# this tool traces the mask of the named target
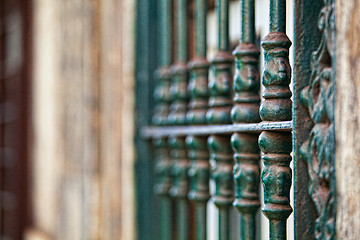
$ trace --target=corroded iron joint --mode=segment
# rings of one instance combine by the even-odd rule
[[[171,97],[170,113],[168,117],[168,123],[174,125],[181,125],[186,123],[186,115],[188,96],[187,90],[188,70],[186,63],[182,62],[178,62],[171,67],[171,75],[172,77],[170,89],[170,99]]]
[[[209,154],[207,148],[207,137],[199,136],[188,136],[186,139],[186,144],[188,148],[188,157],[191,163],[190,165],[190,169],[188,173],[190,181],[190,190],[188,195],[189,199],[193,200],[197,202],[207,202],[210,197],[209,190],[209,179],[210,175]]]
[[[187,65],[190,70],[190,76],[189,80],[188,91],[190,95],[190,102],[188,106],[189,110],[186,117],[188,123],[197,124],[206,124],[206,114],[208,106],[208,76],[209,64],[205,57],[196,57]]]
[[[215,190],[212,199],[214,203],[218,208],[227,207],[231,206],[234,199],[233,188],[233,177],[232,173],[233,169],[233,160],[232,151],[230,143],[230,136],[223,136],[213,135],[208,138],[208,148],[210,152],[211,170],[211,176],[215,183]]]
[[[209,105],[210,108],[206,115],[207,122],[213,124],[222,124],[231,123],[230,115],[232,104],[231,94],[232,84],[232,70],[233,56],[229,52],[219,51],[211,63],[214,74],[214,78],[209,79],[209,88],[210,92]]]

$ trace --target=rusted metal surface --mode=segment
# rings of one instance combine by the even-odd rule
[[[195,55],[187,66],[190,68],[190,77],[188,86],[188,90],[190,101],[188,106],[187,119],[188,124],[206,124],[206,114],[208,107],[208,76],[209,64],[206,58],[207,38],[206,30],[207,10],[207,0],[195,0],[195,12],[196,17],[195,22]],[[188,150],[188,157],[191,161],[188,174],[190,179],[190,189],[188,198],[195,203],[195,234],[197,240],[207,240],[207,213],[206,208],[207,202],[210,197],[209,188],[210,169],[209,158],[209,153],[207,147],[207,136],[201,136],[187,135],[186,139],[186,143]]]
[[[176,33],[175,37],[176,41],[175,48],[176,53],[175,57],[175,61],[171,67],[171,76],[170,97],[171,99],[170,112],[168,116],[168,124],[173,125],[185,125],[189,97],[187,89],[188,81],[188,70],[187,63],[189,55],[189,49],[188,38],[189,34],[188,27],[188,0],[176,0],[174,5],[175,9],[175,13]],[[190,162],[188,158],[185,140],[185,136],[168,137],[168,142],[170,149],[170,155],[172,163],[172,170],[173,184],[170,190],[170,195],[174,200],[176,208],[176,218],[175,222],[176,228],[176,238],[179,240],[185,240],[190,239],[191,231],[189,221],[191,214],[190,205],[188,200],[189,182],[188,171]]]
[[[210,169],[209,158],[209,152],[207,148],[207,137],[201,136],[186,136],[186,144],[188,148],[188,157],[190,160],[190,167],[188,173],[190,180],[190,190],[188,194],[189,199],[195,202],[196,220],[196,239],[201,240],[205,240],[207,232],[207,221],[206,206],[207,202],[210,197],[209,188]]]
[[[232,106],[231,92],[232,88],[232,71],[233,57],[230,52],[229,39],[229,0],[218,0],[216,7],[218,28],[218,37],[217,52],[214,58],[211,62],[211,66],[214,76],[209,82],[209,89],[210,93],[209,104],[209,109],[206,116],[208,124],[224,124],[231,123],[231,119],[230,114]],[[230,140],[230,136],[210,135],[208,139],[208,147],[210,154],[210,160],[212,165],[211,170],[211,176],[215,184],[215,191],[211,199],[219,210],[219,222],[218,240],[229,240],[230,236],[230,208],[234,199],[232,170],[233,162],[232,152]]]
[[[234,199],[233,182],[233,177],[232,173],[233,169],[233,154],[230,143],[230,136],[211,135],[208,139],[208,147],[210,154],[211,172],[211,176],[215,184],[215,189],[213,194],[211,198],[214,203],[219,210],[219,233],[218,231],[219,240],[230,240],[230,228],[229,230],[230,222],[230,208]]]
[[[303,105],[307,107],[312,126],[307,140],[303,142],[299,150],[301,155],[300,156],[307,164],[309,177],[308,190],[313,201],[317,212],[317,217],[314,227],[314,235],[315,239],[336,239],[336,190],[335,167],[335,127],[334,123],[335,111],[334,103],[335,99],[335,1],[331,0],[325,0],[324,5],[320,12],[318,26],[322,35],[319,46],[312,54],[309,60],[311,63],[311,75],[309,85],[302,90],[300,94],[300,99]]]
[[[321,37],[318,27],[318,17],[323,4],[323,0],[297,0],[295,3],[295,20],[294,51],[295,55],[293,87],[293,139],[294,173],[295,174],[294,181],[294,234],[296,239],[314,239],[315,228],[315,223],[317,216],[316,208],[308,192],[308,188],[303,186],[308,186],[309,178],[307,164],[308,163],[301,158],[300,151],[301,144],[308,139],[312,125],[308,112],[307,107],[301,104],[301,92],[305,87],[309,86],[309,82],[311,78],[311,59],[313,51],[318,47]]]
[[[231,112],[231,118],[233,123],[255,123],[260,122],[259,109],[260,100],[259,91],[260,86],[258,64],[258,60],[260,52],[258,47],[255,43],[255,2],[252,0],[240,0],[241,14],[241,29],[240,42],[234,51],[236,67],[235,71],[233,88],[235,93],[234,100],[234,105]],[[233,204],[241,214],[240,219],[240,231],[241,239],[246,240],[252,240],[256,239],[256,233],[259,229],[256,223],[256,214],[260,206],[259,195],[260,171],[259,160],[260,162],[260,151],[257,142],[258,138],[258,134],[239,133],[234,133],[231,138],[231,141],[234,153],[234,159],[235,163],[233,171],[233,175],[235,183],[235,200]]]
[[[265,54],[265,62],[262,81],[264,88],[263,96],[265,100],[261,103],[260,112],[260,116],[263,121],[289,121],[292,117],[292,103],[290,99],[291,93],[289,86],[291,78],[291,68],[289,62],[289,49],[291,42],[285,33],[286,1],[284,0],[270,1],[270,32],[261,43]],[[292,212],[292,208],[290,204],[290,191],[292,179],[292,171],[289,165],[292,159],[290,154],[292,150],[291,133],[263,131],[259,137],[259,144],[260,148],[263,153],[262,159],[265,166],[262,172],[261,176],[264,187],[264,201],[265,205],[262,210],[265,216],[269,219],[270,239],[286,239],[286,223],[287,219]]]

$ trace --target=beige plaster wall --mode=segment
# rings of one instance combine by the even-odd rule
[[[133,106],[134,102],[134,25],[135,17],[134,0],[34,0],[34,62],[33,87],[34,95],[33,118],[34,126],[33,147],[32,192],[34,224],[27,232],[27,239],[124,239],[128,240],[135,239],[134,180],[133,172],[134,156],[133,138],[134,126]]]
[[[336,146],[336,170],[337,192],[337,238],[351,240],[359,239],[360,233],[360,204],[359,200],[360,192],[359,176],[360,170],[360,133],[360,47],[360,2],[357,0],[336,0],[336,7],[337,48],[336,65],[336,112],[335,116]]]

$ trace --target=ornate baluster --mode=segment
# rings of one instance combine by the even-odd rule
[[[286,24],[286,0],[272,0],[270,3],[270,32],[261,43],[265,51],[265,63],[262,82],[265,88],[263,93],[264,101],[261,105],[260,110],[260,116],[263,121],[282,121],[291,120],[292,116],[292,103],[290,99],[291,93],[289,87],[291,76],[291,69],[288,57],[288,52],[291,42],[285,34]],[[291,186],[292,176],[292,172],[289,166],[291,159],[290,154],[292,150],[291,137],[291,133],[274,131],[263,131],[259,137],[259,144],[260,148],[264,154],[262,158],[265,166],[262,173],[262,180],[264,187],[264,199],[265,205],[263,209],[264,215],[269,219],[270,225],[270,239],[286,239],[286,221],[292,211],[290,204],[289,194]]]
[[[166,125],[168,122],[168,118],[170,102],[170,75],[171,53],[171,0],[159,0],[159,36],[161,36],[159,40],[159,67],[156,73],[157,80],[154,92],[154,98],[156,102],[152,123],[155,125]],[[156,178],[155,192],[161,199],[160,206],[161,226],[160,224],[161,239],[171,239],[172,234],[171,223],[172,216],[171,209],[171,200],[169,195],[169,191],[171,186],[171,165],[167,143],[167,138],[157,138],[153,140],[155,160],[156,164],[155,168]]]
[[[209,81],[210,98],[209,99],[209,110],[207,111],[206,118],[209,124],[224,124],[231,123],[230,115],[232,104],[231,94],[232,84],[232,69],[233,58],[229,50],[229,0],[217,0],[216,11],[217,9],[218,33],[218,51],[211,63],[211,67],[215,77]],[[210,158],[213,165],[211,169],[211,176],[215,183],[215,192],[212,199],[219,210],[219,240],[228,240],[230,236],[229,225],[229,213],[233,198],[233,183],[232,170],[233,162],[231,145],[230,140],[230,136],[225,136],[211,135],[208,139],[208,146],[210,153]]]
[[[160,207],[160,214],[161,226],[160,224],[161,239],[171,239],[172,234],[171,229],[171,200],[169,197],[169,192],[171,185],[171,171],[172,165],[170,161],[166,138],[157,138],[153,139],[154,153],[156,165],[155,168],[156,178],[155,193],[161,198]]]
[[[206,124],[206,114],[208,103],[208,90],[207,86],[208,82],[208,74],[209,64],[206,58],[206,28],[207,0],[196,0],[196,55],[189,64],[190,72],[190,79],[188,89],[190,96],[189,110],[187,114],[187,122],[190,124]],[[206,224],[207,220],[206,209],[206,205],[209,198],[209,156],[207,148],[207,137],[201,136],[188,136],[186,139],[186,143],[189,150],[188,152],[188,156],[191,161],[191,166],[189,171],[190,183],[190,191],[188,195],[189,199],[195,201],[196,213],[196,240],[206,240]]]
[[[231,112],[231,116],[233,123],[253,123],[260,122],[259,109],[259,104],[260,100],[259,93],[259,79],[258,64],[259,50],[255,43],[254,0],[240,0],[241,12],[241,33],[240,42],[234,52],[236,64],[236,70],[234,78],[234,89],[235,93],[234,100],[234,105]],[[259,195],[260,169],[259,165],[260,151],[257,142],[259,135],[242,133],[234,133],[231,138],[232,146],[235,153],[234,156],[235,164],[234,168],[235,192],[235,200],[233,204],[241,213],[240,228],[241,239],[246,240],[254,240],[256,236],[256,212],[260,206]]]
[[[190,191],[188,195],[189,199],[190,199],[196,202],[196,239],[199,240],[206,239],[206,224],[207,220],[206,216],[206,205],[209,198],[209,157],[207,146],[207,137],[197,136],[188,136],[186,139],[186,143],[189,149],[188,156],[191,161],[191,166],[189,171],[190,183]]]
[[[177,236],[179,240],[185,240],[189,239],[189,225],[188,227],[189,219],[189,208],[187,198],[188,190],[189,186],[188,181],[188,170],[189,164],[185,147],[185,141],[184,137],[170,137],[168,141],[171,148],[170,156],[172,160],[173,176],[173,184],[170,190],[170,194],[176,199],[176,212],[177,220],[176,218],[177,230]]]
[[[170,89],[170,93],[172,100],[170,107],[170,113],[168,118],[169,124],[176,125],[182,125],[186,123],[186,118],[187,102],[188,98],[187,93],[187,87],[188,73],[187,69],[188,51],[188,35],[187,16],[188,18],[187,0],[176,0],[176,7],[177,38],[176,47],[176,61],[172,68],[172,77]],[[176,136],[168,139],[171,149],[171,153],[170,153],[173,164],[173,185],[170,191],[171,196],[176,199],[176,212],[177,240],[185,240],[189,239],[189,203],[187,199],[188,189],[188,174],[189,162],[187,157],[185,141],[185,137]]]
[[[211,176],[214,181],[215,185],[215,191],[212,199],[216,206],[219,210],[219,240],[230,240],[230,233],[229,229],[230,217],[229,219],[230,208],[234,198],[233,195],[233,178],[232,174],[233,166],[233,159],[231,145],[229,136],[211,135],[208,139],[208,147],[210,152],[211,172]]]

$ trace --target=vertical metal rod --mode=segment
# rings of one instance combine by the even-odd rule
[[[264,87],[263,95],[264,99],[260,108],[260,116],[263,121],[287,121],[292,119],[292,102],[290,98],[292,94],[289,88],[291,77],[291,68],[289,62],[289,49],[291,42],[285,34],[286,18],[286,0],[272,0],[270,3],[270,32],[261,43],[264,50],[265,60],[262,83]],[[275,240],[282,240],[286,239],[286,221],[292,211],[290,204],[290,191],[292,179],[292,172],[289,166],[292,159],[290,154],[292,150],[291,133],[263,131],[259,137],[259,146],[263,154],[262,158],[265,167],[262,172],[262,180],[264,187],[264,204],[263,213],[269,219],[270,225],[270,239]]]
[[[171,205],[171,199],[168,197],[164,198],[161,198],[160,206],[161,216],[160,222],[161,220],[160,228],[161,226],[160,232],[160,236],[162,240],[167,240],[172,238],[172,223],[171,218],[172,220],[171,210],[172,206]]]
[[[240,219],[240,239],[243,240],[252,240],[256,239],[256,231],[260,231],[260,228],[256,228],[256,215],[255,215],[251,213],[250,214],[242,213]]]
[[[208,139],[208,146],[210,153],[210,160],[212,161],[211,176],[214,181],[215,185],[214,195],[213,193],[212,199],[219,211],[219,240],[230,240],[230,227],[229,223],[230,213],[229,211],[233,201],[233,177],[232,173],[233,169],[233,162],[232,151],[230,141],[230,136],[211,135]]]
[[[177,226],[178,232],[178,240],[189,240],[189,205],[188,201],[184,198],[185,199],[182,198],[177,200],[177,213],[178,219],[177,223],[178,227]]]
[[[196,55],[199,57],[206,57],[207,41],[207,20],[206,22],[207,16],[207,0],[196,0],[196,34],[195,32],[196,38]]]
[[[269,225],[271,236],[270,234],[270,239],[282,240],[286,240],[286,220],[274,220],[270,221],[270,227]]]
[[[255,7],[254,0],[240,0],[240,22],[241,20],[240,27],[241,25],[240,32],[240,42],[245,43],[255,43]]]
[[[216,5],[218,24],[218,50],[224,51],[228,51],[230,50],[229,31],[229,0],[216,0]]]
[[[158,8],[159,18],[159,38],[158,42],[159,56],[159,66],[156,72],[156,79],[157,79],[153,96],[156,103],[152,120],[153,125],[166,125],[168,122],[168,118],[170,102],[170,76],[171,53],[171,0],[159,0]],[[171,186],[171,165],[168,146],[166,138],[160,138],[158,139],[153,139],[153,145],[155,148],[156,167],[155,165],[156,179],[155,192],[160,198],[160,236],[162,240],[171,239],[172,233],[172,223],[171,225],[172,213],[171,200],[169,195],[169,191]]]
[[[218,51],[211,63],[211,67],[214,73],[214,77],[210,79],[209,84],[210,97],[209,100],[209,109],[206,114],[206,119],[209,124],[224,124],[231,123],[231,119],[230,115],[232,104],[232,69],[233,57],[229,51],[230,46],[229,39],[229,0],[217,0],[216,4],[218,27]],[[211,171],[211,176],[215,184],[215,190],[212,199],[219,211],[219,240],[229,240],[230,235],[229,216],[229,212],[233,199],[233,178],[232,174],[233,162],[231,145],[229,136],[210,135],[208,139],[208,147],[210,154],[210,160],[213,163]]]
[[[187,0],[177,0],[176,8],[175,10],[177,31],[176,40],[176,58],[174,63],[171,68],[172,75],[170,91],[171,99],[170,113],[168,119],[169,124],[176,125],[182,125],[186,123],[186,115],[188,96],[187,90],[188,76],[188,70],[187,66],[188,56],[188,23],[187,19],[188,17]]]
[[[196,239],[206,239],[206,204],[210,196],[209,193],[209,170],[210,166],[209,161],[209,155],[207,149],[207,138],[202,136],[189,136],[186,138],[186,142],[188,149],[188,156],[191,162],[191,166],[189,170],[190,184],[190,190],[188,196],[189,199],[195,202],[196,222]]]
[[[270,28],[270,32],[280,32],[285,33],[286,31],[286,0],[270,0]]]
[[[171,0],[159,0],[159,2],[160,2],[158,11],[159,13],[159,38],[158,42],[159,54],[159,65],[162,66],[169,66],[171,63],[171,9]]]
[[[188,59],[188,5],[187,0],[177,0],[177,15],[176,13],[177,19],[177,60],[180,62],[186,62]]]
[[[229,240],[230,238],[230,233],[229,229],[230,221],[230,206],[219,207],[219,240]]]
[[[170,146],[171,150],[170,155],[171,155],[172,163],[173,183],[170,191],[170,195],[174,198],[175,202],[176,210],[176,231],[178,240],[185,240],[189,239],[189,203],[187,199],[188,191],[188,174],[189,162],[187,158],[187,154],[184,137],[169,137],[168,142]]]
[[[195,35],[196,55],[189,64],[190,72],[190,79],[188,87],[188,92],[190,96],[190,102],[188,106],[189,110],[187,114],[187,123],[192,124],[206,124],[206,114],[208,107],[208,91],[207,87],[208,83],[208,76],[209,64],[206,58],[206,27],[207,5],[207,0],[196,0],[196,16],[195,27],[196,31]],[[207,148],[207,137],[201,136],[188,136],[186,139],[188,150],[188,156],[191,161],[191,166],[189,171],[190,183],[190,191],[188,195],[189,199],[195,202],[195,210],[196,216],[195,220],[196,230],[196,240],[206,240],[207,236],[206,235],[206,204],[210,196],[209,193],[209,183],[210,173],[209,156]]]
[[[187,66],[188,54],[188,7],[187,0],[177,0],[175,12],[176,20],[176,55],[175,62],[172,67],[172,75],[170,91],[171,99],[170,112],[168,118],[168,123],[172,125],[182,125],[186,124],[186,118],[188,98],[187,88],[188,78],[188,70]],[[170,195],[175,199],[175,203],[177,215],[176,214],[177,238],[179,240],[189,239],[189,203],[187,199],[189,184],[188,176],[189,162],[187,155],[185,140],[185,137],[172,137],[168,139],[171,149],[171,157],[173,164],[173,185],[170,191]]]
[[[206,202],[200,202],[196,204],[196,239],[199,240],[206,240],[207,238],[207,217],[206,210],[207,212],[206,206]]]
[[[171,200],[169,195],[169,191],[171,186],[171,165],[167,143],[166,138],[155,138],[153,140],[154,154],[156,166],[155,165],[156,183],[154,190],[160,199],[160,227],[161,239],[167,239],[171,238],[171,221],[172,217],[171,204]]]
[[[259,95],[260,84],[258,66],[259,50],[255,42],[255,7],[254,0],[240,0],[241,14],[240,42],[234,51],[236,65],[234,79],[234,105],[231,112],[231,118],[233,123],[253,123],[260,122],[259,109],[260,98]],[[235,193],[235,200],[233,204],[241,214],[240,223],[240,232],[242,240],[255,240],[257,228],[255,221],[256,214],[260,206],[259,195],[260,171],[259,160],[260,162],[260,152],[257,141],[259,136],[255,134],[235,133],[231,136],[231,141],[234,152],[234,157],[235,163],[234,167]]]

